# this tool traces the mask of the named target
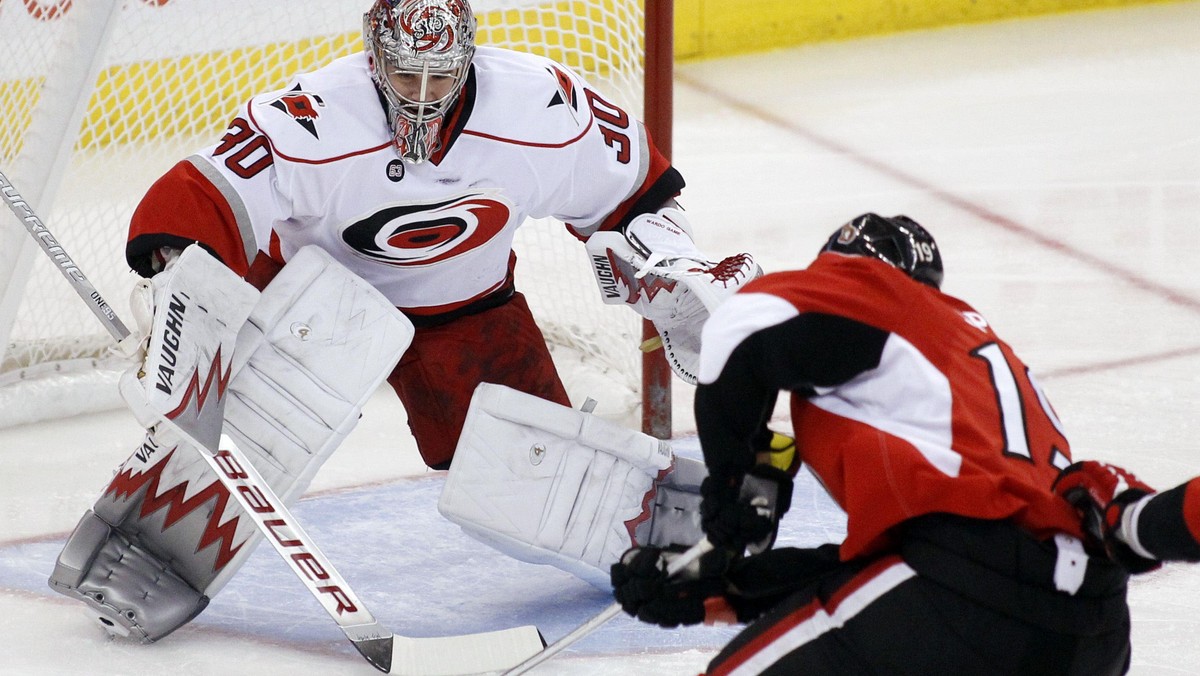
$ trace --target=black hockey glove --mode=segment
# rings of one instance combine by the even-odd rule
[[[723,574],[729,564],[729,555],[725,550],[713,549],[671,578],[666,571],[672,557],[681,553],[681,549],[666,550],[653,546],[632,548],[623,554],[620,561],[610,566],[614,597],[626,612],[642,621],[668,628],[717,620],[718,610],[728,607],[722,602],[726,586]],[[710,617],[710,605],[714,616]]]
[[[793,486],[792,479],[788,473],[771,465],[761,464],[753,467],[741,478],[711,475],[704,480],[701,486],[701,526],[714,546],[739,553],[748,548],[752,554],[768,550],[775,541],[779,519],[789,510]]]
[[[1136,554],[1118,535],[1125,507],[1156,491],[1131,473],[1119,467],[1094,461],[1076,462],[1062,470],[1052,486],[1052,490],[1070,503],[1080,515],[1089,549],[1103,553],[1133,574],[1148,572],[1159,567],[1162,562]]]

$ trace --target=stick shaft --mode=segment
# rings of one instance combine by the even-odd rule
[[[546,661],[569,646],[596,630],[621,612],[622,608],[620,604],[614,603],[541,651],[504,673],[503,676],[515,676],[525,673]],[[668,576],[673,576],[713,548],[705,537],[670,563],[666,572]]]
[[[21,223],[72,286],[80,297],[118,343],[127,338],[131,333],[112,309],[51,233],[45,225],[4,174],[0,171],[0,196]]]

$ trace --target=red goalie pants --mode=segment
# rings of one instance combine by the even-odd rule
[[[407,412],[410,427],[424,462],[433,469],[447,469],[453,455],[475,388],[482,382],[500,384],[567,406],[571,404],[551,357],[543,335],[537,326],[522,294],[516,293],[504,304],[436,326],[417,329],[412,343],[388,379]]]
[[[1057,549],[1053,542],[1039,542],[1008,522],[980,521],[950,517],[927,519],[904,535],[898,552],[868,561],[846,563],[832,574],[813,580],[753,622],[709,664],[708,676],[764,674],[818,676],[842,675],[985,676],[1111,676],[1127,672],[1130,655],[1128,606],[1125,599],[1127,575],[1109,561],[1089,558],[1082,586],[1072,595],[1057,590],[1054,583]]]

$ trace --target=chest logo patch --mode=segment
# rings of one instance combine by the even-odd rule
[[[511,210],[505,202],[484,194],[472,193],[444,201],[430,203],[422,202],[388,206],[344,227],[340,238],[357,255],[377,262],[401,267],[430,265],[456,257],[484,245],[504,229],[510,218]]]

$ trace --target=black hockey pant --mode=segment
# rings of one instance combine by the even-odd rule
[[[1089,558],[1082,586],[1072,595],[1055,589],[1054,577],[1058,554],[1054,541],[1040,542],[1006,522],[987,522],[940,515],[918,519],[908,526],[899,552],[864,562],[852,562],[802,588],[748,626],[709,664],[708,676],[764,674],[777,675],[1050,676],[1106,676],[1127,672],[1130,653],[1126,573],[1106,560]]]

